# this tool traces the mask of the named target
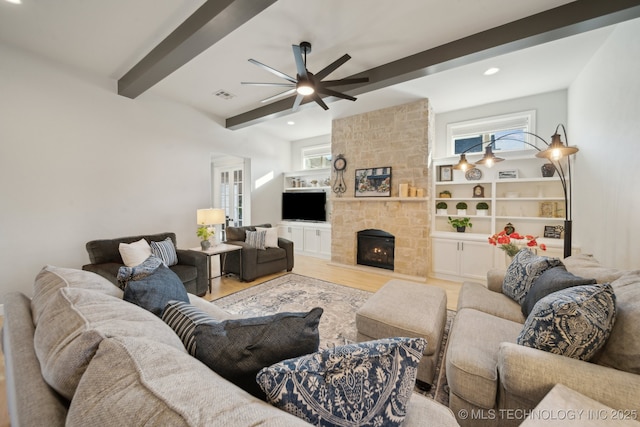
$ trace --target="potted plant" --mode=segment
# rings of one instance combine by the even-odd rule
[[[464,216],[468,213],[466,211],[468,206],[467,205],[465,202],[459,202],[456,204],[457,212],[458,216]]]
[[[436,214],[439,215],[446,215],[448,206],[445,202],[438,202],[436,205]]]
[[[472,228],[472,223],[470,222],[470,218],[467,217],[463,218],[454,218],[448,217],[448,221],[451,225],[451,226],[457,230],[457,232],[465,232],[466,228],[467,227]]]
[[[478,202],[476,206],[477,215],[482,216],[486,216],[488,212],[489,206],[486,202]]]
[[[210,226],[200,226],[197,230],[196,234],[201,240],[201,249],[205,250],[209,249],[211,245],[210,238],[214,236],[215,232],[215,228]]]
[[[452,196],[451,192],[447,190],[446,190],[439,192],[439,197],[442,198],[451,198]]]

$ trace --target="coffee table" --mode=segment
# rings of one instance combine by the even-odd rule
[[[209,249],[203,250],[201,247],[189,248],[190,250],[200,252],[207,255],[208,269],[208,273],[209,277],[208,282],[208,291],[211,292],[212,269],[211,258],[216,255],[220,255],[220,269],[221,275],[224,274],[224,268],[227,254],[235,251],[239,251],[239,260],[240,264],[239,271],[239,278],[242,282],[242,255],[241,246],[223,243],[220,243],[216,245],[212,245]]]

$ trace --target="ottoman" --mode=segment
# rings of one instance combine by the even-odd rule
[[[433,384],[437,361],[440,350],[446,319],[447,298],[444,290],[434,286],[402,280],[395,279],[388,282],[378,291],[360,308],[356,312],[357,341],[365,341],[393,337],[422,337],[428,342],[418,368],[417,379],[422,382],[429,384]]]

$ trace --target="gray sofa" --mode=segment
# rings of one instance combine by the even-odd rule
[[[304,426],[309,424],[254,397],[224,379],[187,353],[178,336],[159,318],[147,311],[122,299],[122,291],[101,276],[86,271],[46,266],[36,277],[32,299],[16,292],[5,295],[2,340],[6,371],[7,398],[12,427],[29,426],[137,426]],[[414,392],[411,398],[407,417],[403,425],[407,427],[429,425],[458,426],[450,409]],[[221,320],[232,316],[215,305],[193,295],[188,295],[192,304]]]
[[[228,253],[225,263],[225,271],[228,272],[238,274],[242,281],[252,281],[259,277],[269,274],[276,273],[285,270],[291,272],[294,266],[294,249],[292,241],[278,237],[278,248],[268,247],[264,250],[260,250],[245,243],[246,237],[246,231],[255,231],[256,227],[267,228],[271,228],[271,224],[263,224],[239,227],[226,227],[226,243],[242,246],[241,254],[235,251]]]
[[[143,238],[149,243],[153,241],[162,241],[169,237],[176,248],[178,264],[169,267],[180,278],[188,292],[200,296],[205,295],[208,289],[209,283],[207,260],[207,255],[198,252],[182,249],[177,249],[176,237],[175,233],[165,232],[160,234],[133,236],[89,241],[85,246],[91,263],[81,267],[85,270],[96,273],[104,277],[114,284],[118,285],[116,277],[120,267],[124,265],[119,249],[119,244],[136,242]]]
[[[533,409],[556,384],[560,383],[590,398],[616,409],[640,411],[640,304],[640,271],[624,271],[603,267],[590,255],[577,255],[562,260],[568,271],[580,277],[595,278],[598,283],[611,283],[616,295],[616,320],[610,337],[602,350],[595,358],[587,362],[515,344],[525,321],[520,305],[502,293],[504,271],[492,270],[488,273],[487,284],[464,282],[459,297],[457,311],[451,330],[446,356],[446,371],[450,393],[450,407],[457,416],[470,416],[458,419],[461,426],[515,426],[522,422],[527,410]]]

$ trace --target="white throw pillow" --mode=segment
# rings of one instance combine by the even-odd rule
[[[276,228],[256,227],[256,231],[266,231],[265,246],[266,247],[275,247],[275,248],[279,247],[278,244],[278,237],[277,230]]]
[[[129,244],[123,243],[119,243],[119,251],[124,263],[128,267],[134,267],[145,261],[152,253],[151,248],[147,241],[143,238],[138,241]]]

